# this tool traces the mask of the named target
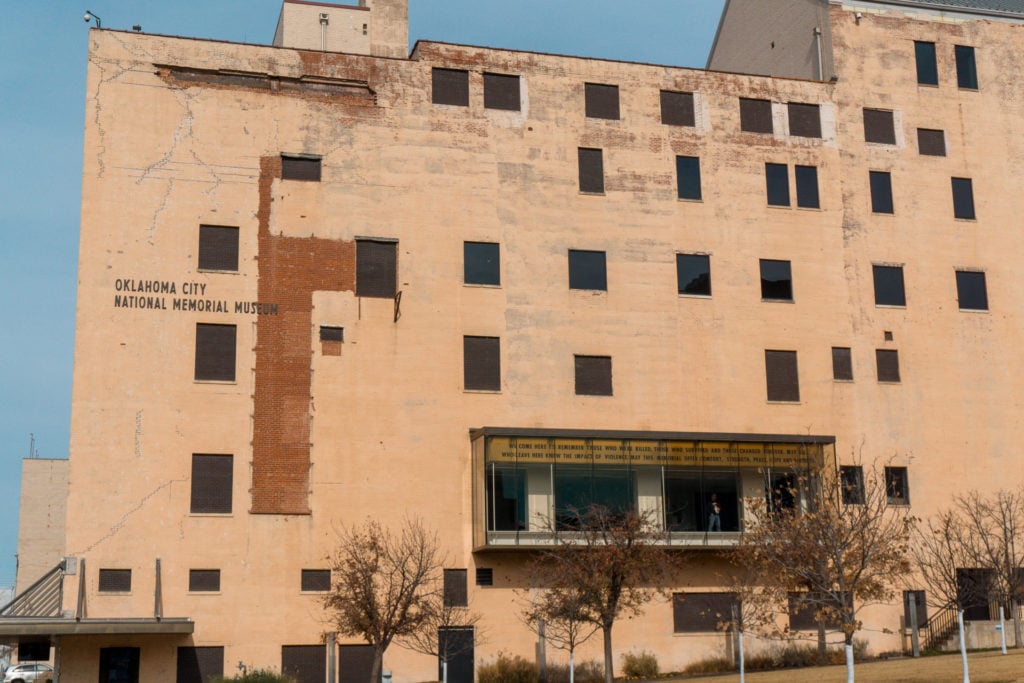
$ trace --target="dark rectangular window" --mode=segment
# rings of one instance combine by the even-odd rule
[[[819,104],[788,103],[788,108],[790,135],[811,138],[822,138]]]
[[[468,71],[464,70],[437,68],[432,69],[432,104],[463,106],[469,106],[469,84]]]
[[[612,359],[608,356],[582,356],[578,355],[574,357],[575,371],[575,395],[612,396]]]
[[[760,259],[760,266],[761,294],[763,299],[770,300],[793,301],[793,287],[790,261],[784,260],[778,260]]]
[[[693,93],[661,90],[660,94],[662,123],[666,125],[685,126],[691,127],[695,126],[695,110]]]
[[[875,300],[875,305],[896,306],[905,306],[906,302],[903,271],[902,266],[894,266],[872,265]]]
[[[894,505],[909,505],[909,495],[908,472],[906,467],[885,467],[884,471],[886,483],[887,503]]]
[[[786,164],[769,163],[765,163],[767,201],[770,206],[790,206],[790,200],[788,174],[788,168]]]
[[[862,466],[840,466],[840,481],[842,502],[847,505],[864,503],[865,496]]]
[[[772,134],[774,132],[772,114],[772,107],[770,100],[739,98],[741,131]]]
[[[281,671],[283,675],[288,676],[296,683],[323,683],[327,680],[326,647],[323,643],[318,645],[283,645],[281,652]]]
[[[832,347],[833,378],[836,380],[843,380],[852,381],[853,377],[851,349],[847,347]]]
[[[956,45],[954,49],[958,84],[958,88],[978,90],[978,82],[974,47]]]
[[[875,171],[869,171],[869,178],[872,212],[882,214],[894,214],[894,209],[892,191],[891,175],[889,172]]]
[[[500,248],[498,243],[472,242],[466,241],[464,245],[464,284],[500,286],[501,282],[500,277]]]
[[[794,402],[800,401],[797,361],[797,351],[765,350],[765,357],[767,393],[767,401]]]
[[[951,178],[954,213],[955,218],[974,220],[976,217],[974,203],[972,179],[968,178],[955,178]]]
[[[956,281],[959,306],[960,310],[988,310],[986,279],[985,273],[977,271],[956,271]]]
[[[226,455],[192,454],[190,513],[227,514],[232,513],[233,455]]]
[[[236,360],[236,325],[207,324],[198,323],[196,327],[194,380],[235,382]]]
[[[467,569],[445,569],[443,573],[443,601],[446,606],[464,607],[468,605]]]
[[[676,254],[678,294],[701,296],[711,296],[710,259],[709,255],[693,254]]]
[[[730,630],[733,619],[733,608],[739,605],[738,594],[729,592],[716,592],[714,593],[676,593],[672,595],[673,617],[673,632],[678,633],[710,633]]]
[[[344,342],[344,328],[335,326],[320,326],[319,333],[320,341]]]
[[[817,613],[818,609],[818,603],[807,598],[805,593],[790,593],[788,597],[788,607],[789,625],[792,630],[801,631],[814,631],[818,629]],[[837,629],[840,625],[838,617],[834,615],[826,622],[826,628]]]
[[[615,120],[620,119],[619,98],[619,89],[617,85],[585,83],[585,107],[586,117]]]
[[[576,289],[602,291],[607,291],[606,254],[602,251],[569,250],[568,254],[569,274],[569,289]]]
[[[931,42],[915,41],[915,50],[917,77],[918,84],[927,85],[938,85],[938,77],[935,42]]]
[[[322,162],[321,158],[312,156],[297,156],[281,155],[281,176],[283,180],[291,180],[315,182],[321,182],[321,172]]]
[[[482,568],[478,567],[476,570],[476,585],[481,586],[493,586],[494,581],[493,578],[493,568]]]
[[[361,239],[356,242],[356,295],[360,297],[391,298],[396,297],[397,265],[397,242]]]
[[[301,569],[301,592],[327,592],[331,590],[331,569]]]
[[[484,73],[484,108],[517,111],[521,110],[520,91],[520,76]]]
[[[500,338],[494,337],[464,336],[464,388],[468,390],[501,391],[500,348]]]
[[[105,569],[101,568],[99,571],[99,581],[98,590],[101,592],[131,592],[131,569]]]
[[[946,156],[945,134],[943,130],[929,129],[923,129],[919,128],[917,131],[918,135],[919,152],[921,155],[942,156]]]
[[[339,674],[338,683],[366,683],[372,680],[372,671],[374,659],[374,647],[369,645],[338,645],[338,656]]]
[[[209,683],[223,676],[224,646],[206,646],[202,647],[186,646],[179,646],[177,650],[177,666],[176,683]],[[101,680],[130,680],[111,677]]]
[[[926,591],[922,590],[915,590],[911,591],[903,591],[904,617],[904,622],[909,629],[912,623],[910,598],[913,594],[914,599],[916,616],[916,621],[918,629],[924,629],[927,625],[927,606]]]
[[[189,586],[188,590],[191,592],[220,592],[220,570],[216,569],[191,569],[189,572]]]
[[[797,206],[801,208],[820,208],[819,192],[817,172],[817,168],[812,166],[795,165],[795,174],[797,201]]]
[[[888,382],[897,383],[901,382],[899,364],[898,351],[890,349],[876,349],[876,363],[878,379],[879,382]]]
[[[893,111],[864,108],[863,115],[865,141],[868,142],[892,145],[896,144],[894,117]]]
[[[237,271],[239,259],[239,227],[200,225],[198,260],[198,269],[203,270],[228,271]]]
[[[676,159],[678,186],[678,197],[681,199],[700,200],[702,198],[701,185],[701,180],[700,161],[698,157],[684,156],[677,156]]]
[[[600,194],[604,192],[603,154],[601,149],[578,148],[579,188],[581,192],[595,193]]]

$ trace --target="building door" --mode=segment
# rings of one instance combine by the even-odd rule
[[[994,571],[986,568],[957,568],[958,595],[959,601],[963,609],[965,621],[987,621],[992,619],[992,614],[989,603],[993,593]]]
[[[127,647],[117,647],[113,648],[100,648],[99,683],[139,683],[139,670],[140,652],[139,648]]]
[[[447,654],[448,665],[447,678],[448,683],[474,683],[475,678],[474,655],[474,632],[472,628],[451,627],[439,629],[438,636],[439,652]],[[442,662],[439,656],[438,680],[442,680]]]

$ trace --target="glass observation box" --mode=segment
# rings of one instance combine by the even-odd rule
[[[743,528],[744,512],[752,499],[764,500],[772,507],[799,505],[793,484],[800,475],[835,463],[835,438],[828,436],[757,435],[551,430],[484,428],[471,431],[473,468],[474,544],[476,550],[552,545],[560,533],[571,533],[578,524],[580,514],[593,505],[603,505],[611,514],[636,509],[663,531],[668,545],[725,546],[736,543]]]

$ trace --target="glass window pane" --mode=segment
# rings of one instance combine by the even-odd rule
[[[959,306],[961,310],[988,310],[986,279],[984,272],[962,271],[956,271],[956,278]]]
[[[788,182],[788,167],[784,164],[766,163],[765,167],[766,177],[767,200],[769,205],[776,206],[790,206],[790,200]]]
[[[891,174],[887,172],[870,171],[870,188],[872,207],[872,213],[892,214],[894,212],[893,205],[891,179]]]
[[[698,157],[681,156],[677,156],[678,198],[683,199],[699,200],[702,198],[701,187],[701,182],[700,161]]]
[[[677,254],[677,279],[678,293],[692,295],[711,296],[710,265],[710,257],[706,255],[692,254]]]
[[[761,259],[760,264],[761,292],[763,299],[792,301],[793,296],[791,269],[790,261]]]
[[[464,242],[464,283],[471,284],[492,285],[496,286],[500,285],[500,249],[498,243]]]
[[[955,48],[955,55],[958,83],[958,87],[962,89],[978,89],[978,84],[975,55],[975,48],[968,46],[963,46],[957,45]]]
[[[598,290],[607,291],[606,261],[605,252],[597,251],[570,250],[568,255],[569,261],[569,285],[571,289]]]
[[[906,306],[906,302],[904,285],[903,270],[901,266],[884,266],[874,265],[873,270],[873,275],[876,305]]]
[[[797,206],[803,208],[820,208],[817,172],[817,168],[812,166],[805,166],[797,165],[795,168],[795,173],[797,197]]]
[[[937,69],[935,44],[932,42],[915,41],[915,52],[917,71],[917,83],[925,85],[938,85],[938,74]]]

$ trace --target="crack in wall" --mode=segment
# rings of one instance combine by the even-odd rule
[[[176,483],[184,483],[189,481],[188,478],[168,480],[141,498],[136,505],[123,514],[110,528],[109,532],[104,535],[82,550],[75,551],[70,553],[71,556],[80,556],[89,553],[102,543],[117,535],[127,524],[131,517],[142,509],[146,504],[150,500],[159,493]]]

